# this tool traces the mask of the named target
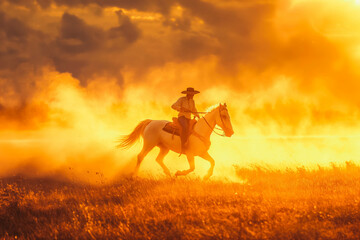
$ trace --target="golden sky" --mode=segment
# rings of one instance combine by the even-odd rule
[[[4,142],[9,140],[44,139],[55,146],[46,150],[50,156],[55,152],[65,152],[60,160],[61,164],[83,154],[100,139],[111,139],[119,134],[129,132],[137,122],[146,118],[159,119],[170,119],[175,113],[169,108],[187,86],[192,86],[201,91],[196,100],[200,111],[218,102],[227,102],[234,126],[235,135],[228,145],[225,139],[215,139],[213,154],[221,158],[222,149],[229,147],[231,164],[237,164],[235,154],[244,163],[281,164],[288,163],[290,158],[295,159],[290,165],[302,165],[317,159],[323,164],[333,161],[355,159],[360,156],[358,150],[360,94],[360,33],[360,2],[356,0],[150,0],[0,0],[0,128]],[[30,144],[21,157],[14,153],[18,149],[15,143],[1,147],[7,150],[0,159],[28,159],[37,155],[27,153],[33,152],[44,154],[42,143],[37,145],[38,150],[34,150]],[[116,162],[119,153],[109,153],[109,148],[102,148],[94,161],[103,161],[104,155]],[[73,140],[75,135],[87,143],[81,148],[67,150],[80,139]],[[299,142],[304,136],[313,139],[327,138],[319,143]],[[282,142],[271,140],[282,136],[299,139]],[[254,145],[262,146],[263,154],[251,149]]]

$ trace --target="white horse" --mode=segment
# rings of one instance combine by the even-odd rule
[[[227,137],[231,137],[234,133],[227,108],[226,104],[219,104],[218,106],[199,119],[195,125],[193,131],[188,140],[188,145],[184,153],[187,157],[189,164],[189,170],[177,171],[175,176],[186,175],[195,170],[194,157],[198,156],[210,162],[211,165],[204,179],[208,179],[213,173],[215,162],[213,158],[209,155],[208,150],[211,144],[210,137],[216,125],[220,126]],[[118,146],[120,148],[129,148],[142,136],[144,140],[143,148],[137,157],[137,163],[134,174],[136,175],[139,169],[141,163],[145,156],[156,146],[160,148],[160,151],[156,159],[166,175],[171,176],[170,172],[163,162],[164,158],[170,150],[180,153],[181,149],[181,144],[180,137],[174,135],[163,130],[164,126],[169,122],[164,120],[151,120],[147,119],[139,123],[131,133],[123,138]]]

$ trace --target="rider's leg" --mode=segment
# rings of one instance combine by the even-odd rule
[[[181,126],[182,127],[180,136],[181,140],[181,147],[182,151],[181,151],[182,153],[185,148],[185,144],[187,139],[188,131],[188,127],[189,123],[188,119],[183,116],[180,116],[178,119],[179,122]]]

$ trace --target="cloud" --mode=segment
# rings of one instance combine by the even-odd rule
[[[140,30],[132,23],[128,17],[119,12],[120,26],[106,30],[95,27],[88,24],[77,16],[67,13],[63,14],[59,27],[58,36],[52,40],[50,35],[33,29],[20,20],[15,18],[10,18],[3,13],[0,14],[0,21],[2,33],[2,53],[0,57],[1,67],[3,70],[3,76],[7,76],[12,79],[22,78],[18,71],[16,74],[12,69],[22,68],[20,67],[26,63],[30,67],[36,67],[40,68],[52,63],[59,72],[69,72],[84,82],[93,75],[108,74],[115,76],[119,75],[118,71],[125,63],[112,60],[125,48],[137,40],[140,34]]]
[[[163,14],[167,14],[170,10],[171,6],[177,1],[171,0],[104,0],[100,1],[94,0],[35,0],[31,1],[25,0],[1,0],[0,2],[9,2],[10,4],[17,5],[29,8],[35,8],[39,6],[45,10],[53,4],[60,7],[64,6],[69,7],[85,7],[96,4],[97,5],[104,8],[107,7],[116,7],[128,9],[134,9],[139,11],[143,11],[158,12]]]
[[[109,30],[109,34],[111,38],[124,38],[127,42],[132,43],[136,41],[139,37],[140,35],[140,31],[135,24],[131,22],[130,18],[127,16],[121,11],[117,11],[116,13],[119,19],[119,22],[120,26],[112,28]]]
[[[314,26],[314,22],[337,16],[333,11],[313,14],[312,7],[324,4],[307,2],[293,6],[292,1],[215,1],[195,0],[153,1],[107,0],[103,1],[67,0],[7,1],[3,0],[1,4],[7,12],[0,13],[0,39],[5,43],[1,47],[0,65],[2,76],[13,91],[23,99],[27,99],[32,89],[37,89],[33,79],[40,74],[39,68],[49,67],[61,73],[70,73],[85,87],[96,78],[101,77],[118,80],[119,86],[124,84],[124,75],[135,74],[131,80],[136,84],[149,84],[147,80],[155,68],[163,70],[164,74],[172,74],[169,65],[178,64],[174,69],[179,69],[187,64],[196,68],[200,66],[207,81],[198,78],[186,80],[205,89],[221,84],[230,85],[233,92],[249,93],[273,86],[279,77],[284,76],[292,81],[294,87],[305,95],[312,95],[321,99],[320,88],[332,98],[355,107],[359,105],[360,99],[357,94],[352,94],[359,86],[356,80],[359,76],[359,71],[355,67],[355,62],[348,50],[344,48],[345,42],[335,40]],[[185,80],[181,79],[182,74],[175,74],[169,84],[173,85]],[[36,15],[31,16],[23,8],[33,9]],[[42,22],[33,20],[38,14],[42,16]],[[298,108],[298,101],[291,101],[294,108]],[[278,111],[286,118],[287,111]],[[102,11],[94,12],[94,6]],[[154,81],[164,78],[155,76]],[[266,105],[262,108],[266,113]]]
[[[87,80],[95,76],[99,76],[104,74],[113,77],[118,77],[121,81],[121,75],[120,70],[127,63],[122,58],[122,52],[137,40],[140,35],[140,30],[131,21],[131,20],[120,11],[117,12],[119,20],[119,26],[108,29],[108,30],[89,25],[85,21],[74,15],[68,13],[64,13],[61,20],[59,35],[53,43],[53,50],[50,57],[53,61],[58,72],[68,72],[72,73],[74,77],[79,78],[85,85]]]
[[[33,29],[19,19],[17,18],[7,16],[4,12],[0,12],[0,39],[1,43],[0,52],[0,83],[2,87],[0,91],[3,102],[5,98],[10,96],[13,98],[17,99],[19,104],[24,104],[30,98],[36,87],[35,84],[34,77],[43,67],[47,59],[45,54],[49,40],[46,35],[39,31]]]
[[[62,17],[61,24],[60,35],[57,40],[58,41],[58,45],[61,51],[68,52],[75,54],[85,52],[93,51],[102,47],[102,43],[104,42],[104,33],[99,29],[92,27],[88,25],[81,19],[73,15],[66,13],[64,13]]]

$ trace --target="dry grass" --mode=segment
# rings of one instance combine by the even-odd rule
[[[245,184],[225,182],[182,179],[119,179],[115,183],[96,186],[57,181],[49,179],[25,179],[20,177],[0,179],[0,238],[16,239],[360,239],[360,168],[349,162],[346,166],[311,171],[301,168],[296,170],[278,171],[255,167],[251,169],[236,168],[238,175],[247,180]]]

